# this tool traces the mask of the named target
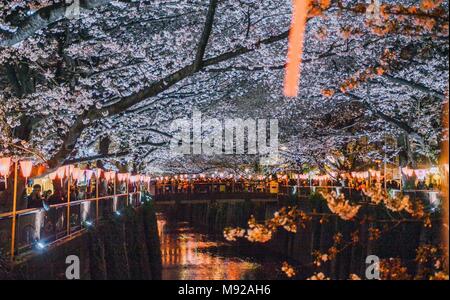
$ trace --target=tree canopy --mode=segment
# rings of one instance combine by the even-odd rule
[[[13,154],[31,156],[47,162],[51,168],[69,162],[101,159],[112,162],[135,163],[143,171],[168,171],[178,168],[188,171],[208,162],[223,166],[238,163],[232,156],[176,158],[169,150],[168,142],[173,134],[169,129],[172,120],[189,117],[193,109],[200,109],[204,115],[219,118],[275,118],[279,120],[280,148],[283,163],[321,165],[325,161],[344,167],[340,159],[350,157],[361,164],[375,160],[389,160],[400,153],[405,153],[405,164],[413,164],[421,160],[436,161],[443,136],[441,123],[442,105],[448,98],[448,0],[398,0],[392,1],[310,0],[299,93],[295,98],[283,97],[283,81],[291,16],[291,2],[286,0],[129,0],[123,1],[89,0],[80,1],[80,14],[73,17],[66,12],[72,1],[44,0],[20,1],[1,0],[0,5],[0,107],[1,155]]]

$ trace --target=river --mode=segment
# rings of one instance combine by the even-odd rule
[[[167,280],[240,280],[286,279],[280,270],[284,258],[277,255],[258,245],[239,246],[224,239],[221,233],[212,234],[204,232],[200,229],[193,226],[188,222],[177,220],[169,220],[164,213],[158,213],[157,217],[162,257],[162,279]]]

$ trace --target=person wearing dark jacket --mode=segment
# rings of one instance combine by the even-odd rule
[[[37,208],[42,207],[43,204],[42,203],[43,198],[42,195],[42,189],[40,185],[38,184],[37,184],[33,186],[33,190],[31,194],[28,196],[27,207],[28,208]]]

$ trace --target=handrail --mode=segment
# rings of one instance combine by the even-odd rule
[[[127,193],[111,195],[99,197],[90,198],[81,200],[71,201],[70,206],[76,205],[82,203],[95,201],[100,200],[104,200],[110,198],[121,197],[129,195],[139,194],[141,192],[131,192],[127,194]],[[40,212],[41,211],[46,209],[42,208],[28,208],[30,209],[25,209],[16,211],[16,215],[19,216],[27,215],[28,214]],[[13,216],[13,212],[12,211],[4,213],[0,213],[0,220],[3,219]],[[65,203],[61,203],[49,205],[49,208],[67,207],[67,202],[63,202]]]
[[[139,196],[142,195],[142,191],[137,191],[110,195],[54,204],[47,206],[50,208],[31,208],[18,211],[13,211],[0,214],[0,221],[6,221],[6,223],[0,222],[0,230],[11,226],[11,245],[9,253],[4,244],[0,245],[0,247],[5,249],[7,254],[13,262],[17,253],[26,253],[34,247],[47,247],[57,242],[63,241],[71,237],[84,231],[88,225],[89,226],[99,221],[99,201],[107,199],[109,204],[101,209],[102,219],[108,211],[115,213],[127,206],[138,207],[142,202]],[[60,227],[57,222],[59,214],[65,218],[65,222],[66,226]],[[17,240],[13,239],[17,234],[18,229],[21,233],[22,239]],[[49,229],[44,229],[44,225],[50,224]],[[95,209],[90,203],[96,203]],[[42,225],[33,226],[37,222]],[[88,202],[89,206],[82,206]],[[19,226],[13,226],[18,222]],[[92,212],[96,215],[92,217]],[[113,201],[117,198],[118,202]]]

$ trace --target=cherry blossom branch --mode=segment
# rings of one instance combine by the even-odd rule
[[[52,166],[58,166],[73,150],[77,141],[83,130],[89,126],[89,124],[104,117],[104,115],[112,116],[118,114],[147,99],[155,96],[168,89],[174,85],[203,69],[195,70],[195,64],[190,64],[161,79],[142,90],[129,96],[123,97],[118,101],[111,105],[100,109],[91,109],[79,116],[64,137],[62,145],[58,151],[48,163]],[[288,35],[288,30],[276,35],[259,41],[257,45],[253,45],[249,47],[239,47],[233,50],[211,58],[209,58],[203,61],[203,67],[211,66],[237,57],[254,51],[258,45],[263,44],[268,45],[286,39]]]
[[[217,0],[211,0],[209,5],[205,23],[203,30],[198,47],[193,68],[197,73],[202,67],[204,57],[206,48],[211,34],[213,25],[214,17],[218,2]]]
[[[14,33],[8,39],[0,40],[0,47],[9,47],[22,41],[33,35],[33,34],[66,17],[66,9],[73,3],[63,1],[47,6],[43,7],[32,13],[22,22]],[[110,3],[113,0],[84,0],[80,2],[80,8],[91,9]]]

